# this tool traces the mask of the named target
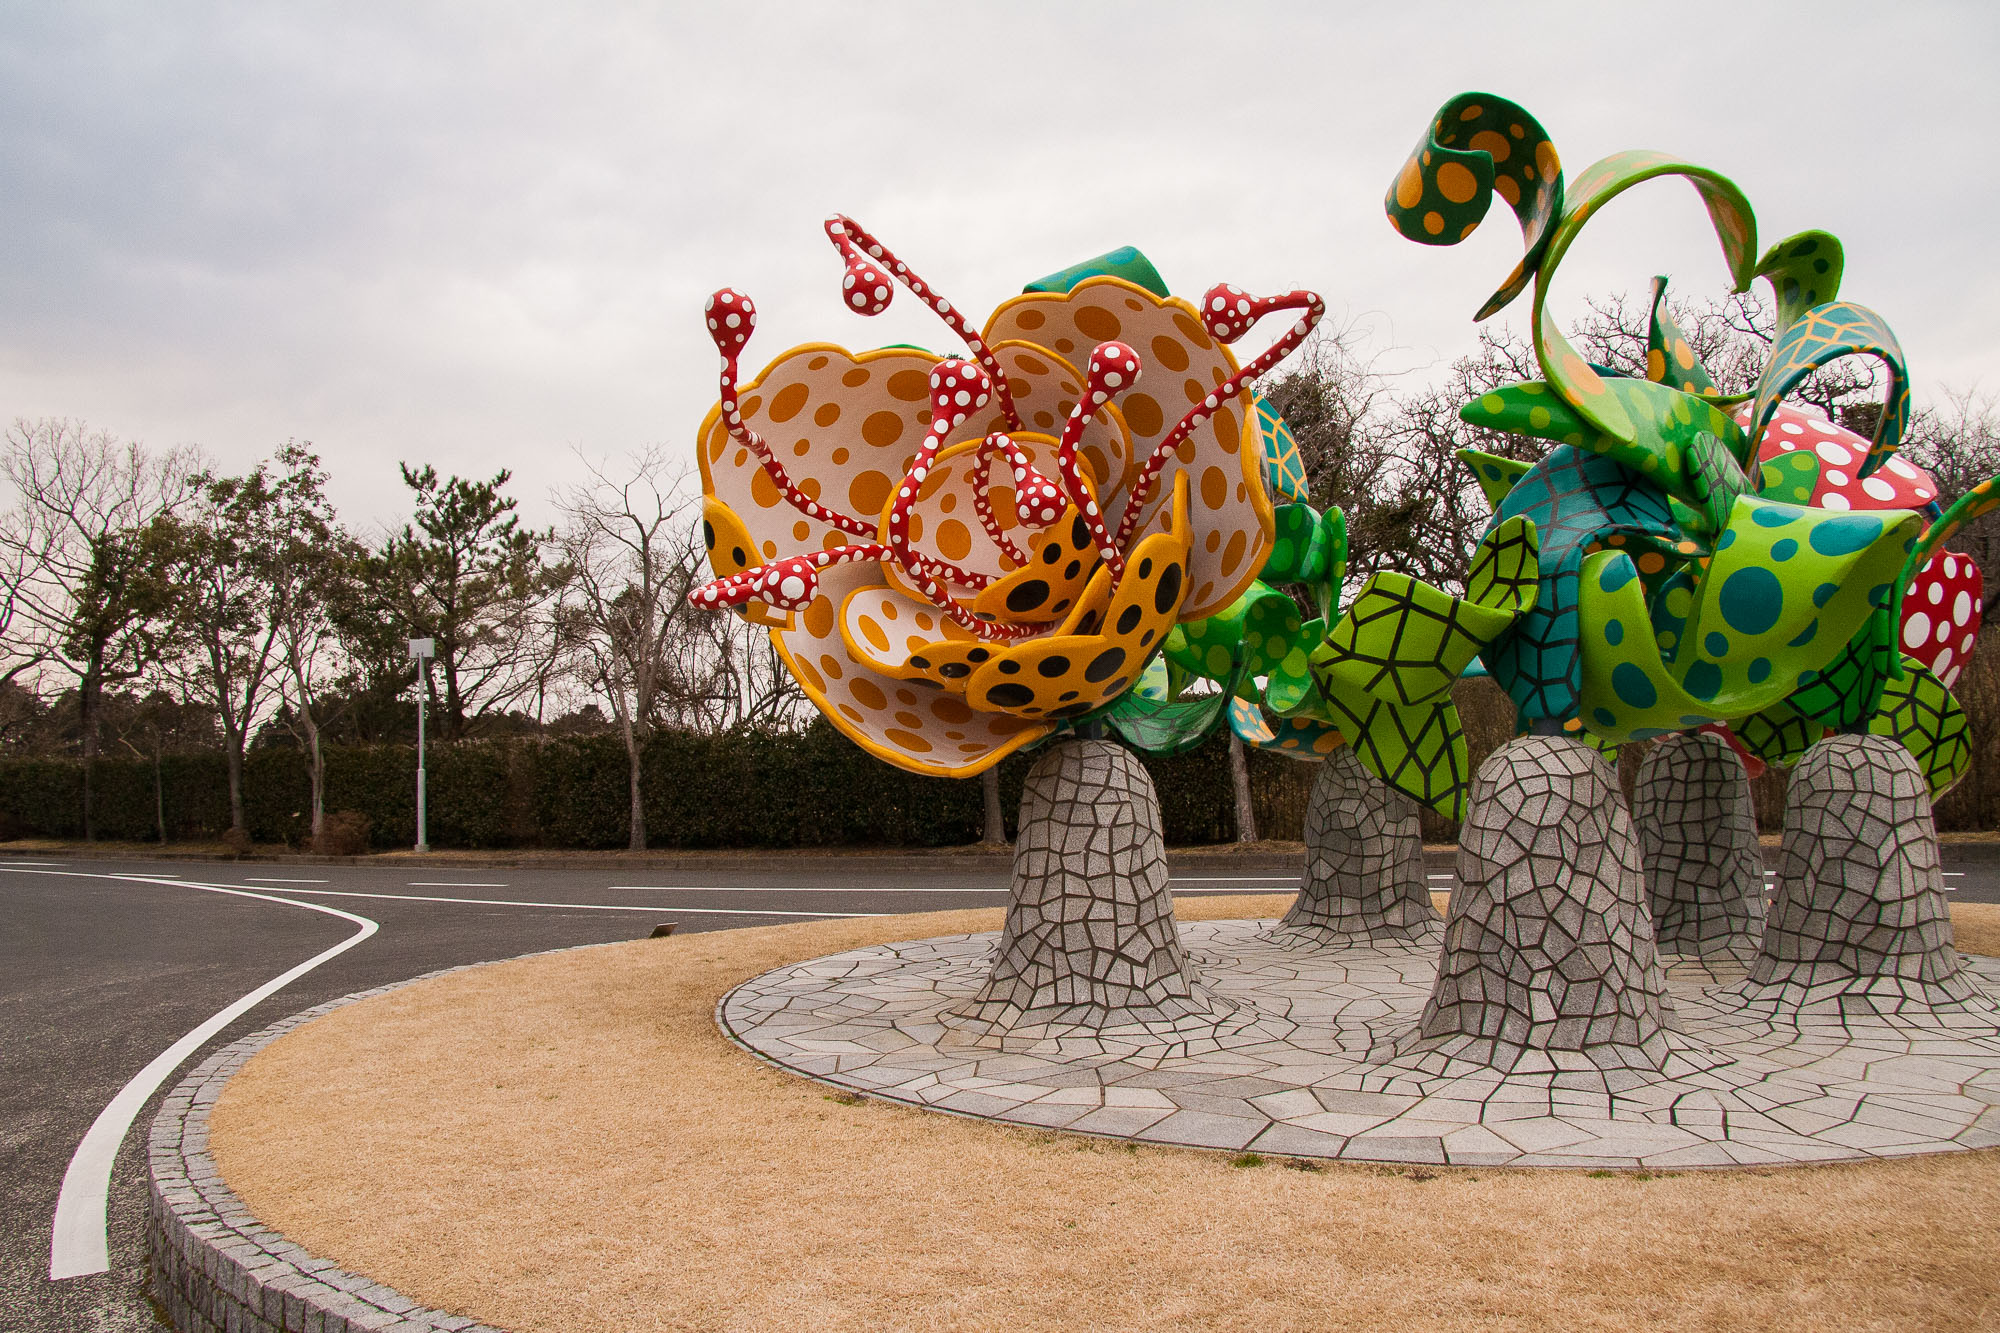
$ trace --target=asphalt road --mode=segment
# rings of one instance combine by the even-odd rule
[[[13,859],[0,857],[0,1144],[0,1214],[8,1223],[0,1253],[0,1331],[71,1333],[158,1328],[143,1292],[144,1142],[159,1096],[212,1050],[292,1013],[340,996],[446,967],[559,948],[646,937],[663,921],[685,933],[829,917],[1005,904],[1004,868],[802,856],[688,871],[530,867],[447,869],[403,864],[347,866]],[[50,1281],[52,1224],[66,1171],[93,1121],[148,1064],[220,1011],[286,972],[364,932],[355,916],[380,928],[251,1007],[205,1040],[144,1099],[110,1166],[106,1235],[109,1272]],[[1177,893],[1280,892],[1296,884],[1296,872],[1263,873],[1253,867],[1174,872]],[[1947,873],[1954,900],[2000,902],[2000,863],[1964,863]]]

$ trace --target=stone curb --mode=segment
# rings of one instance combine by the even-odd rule
[[[426,1308],[371,1279],[342,1270],[260,1223],[223,1181],[208,1151],[209,1117],[225,1083],[258,1051],[297,1027],[343,1006],[468,968],[453,967],[338,998],[282,1020],[215,1053],[167,1094],[150,1128],[147,1235],[151,1293],[178,1333],[502,1333],[473,1319]]]

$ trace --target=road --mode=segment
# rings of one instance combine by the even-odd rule
[[[646,937],[668,920],[682,933],[860,914],[890,914],[1005,903],[1004,869],[849,857],[779,857],[696,871],[572,869],[546,866],[464,869],[368,864],[358,866],[13,859],[0,859],[0,1143],[0,1212],[10,1223],[0,1255],[0,1331],[122,1333],[159,1327],[143,1294],[144,1142],[159,1096],[212,1050],[294,1012],[343,995],[443,968],[565,947]],[[1254,868],[1175,872],[1176,893],[1269,892],[1291,889],[1297,872],[1263,873]],[[1954,900],[2000,902],[2000,865],[1967,863],[1948,873]],[[50,1280],[59,1196],[64,1196],[70,1267],[89,1269],[91,1244],[104,1248],[108,1271]],[[326,954],[323,960],[203,1036],[197,1029],[284,974]],[[96,1173],[108,1179],[103,1223],[90,1205],[87,1133],[104,1151]],[[161,1058],[189,1038],[185,1059]]]

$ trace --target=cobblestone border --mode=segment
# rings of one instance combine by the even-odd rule
[[[264,1226],[226,1185],[208,1151],[209,1118],[225,1084],[256,1053],[293,1029],[341,1007],[486,963],[449,968],[335,999],[281,1020],[213,1054],[167,1094],[151,1126],[149,1153],[149,1199],[146,1232],[150,1292],[179,1333],[502,1333],[473,1319],[423,1307],[372,1279],[345,1271]]]

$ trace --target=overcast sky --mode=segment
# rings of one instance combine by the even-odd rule
[[[873,230],[957,304],[979,315],[1028,280],[1123,243],[1139,245],[1184,296],[1223,279],[1254,290],[1317,288],[1393,368],[1416,374],[1471,347],[1474,311],[1519,255],[1519,229],[1502,207],[1456,249],[1420,247],[1395,236],[1380,208],[1385,188],[1437,105],[1465,88],[1512,96],[1543,121],[1572,174],[1606,152],[1658,147],[1726,172],[1756,206],[1763,244],[1810,226],[1840,235],[1849,257],[1843,295],[1878,308],[1901,335],[1921,397],[1946,388],[2000,390],[2000,270],[1993,262],[2000,22],[1989,4],[1621,5],[1367,3],[627,5],[351,3],[11,5],[0,19],[0,417],[71,416],[156,446],[193,441],[238,470],[292,437],[316,443],[350,522],[391,522],[405,512],[398,459],[483,476],[504,465],[532,515],[577,471],[571,449],[611,455],[654,441],[684,454],[715,389],[701,302],[723,283],[748,291],[761,308],[749,369],[801,341],[939,344],[938,328],[908,296],[873,322],[843,311],[823,217],[847,211]],[[1560,308],[1670,272],[1689,294],[1722,292],[1723,264],[1692,189],[1667,181],[1624,196],[1580,240],[1557,283]],[[1499,318],[1525,322],[1527,296]]]

